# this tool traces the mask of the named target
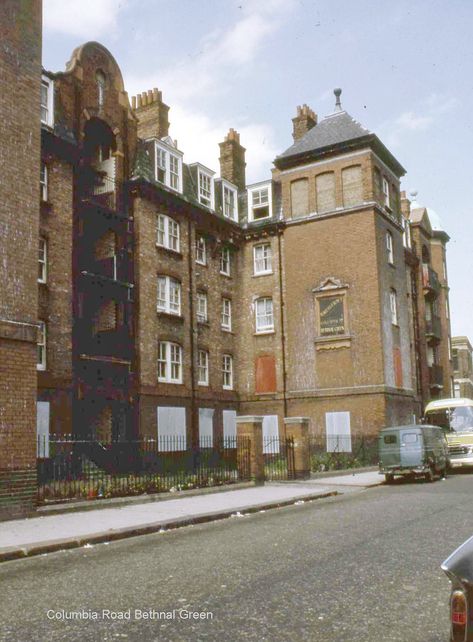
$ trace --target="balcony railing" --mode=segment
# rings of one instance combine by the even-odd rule
[[[439,365],[436,364],[429,366],[429,378],[430,386],[435,387],[443,387],[443,367]]]
[[[434,339],[441,340],[441,324],[440,317],[434,314],[431,319],[426,320],[425,332],[427,339]]]
[[[441,285],[436,272],[427,264],[423,264],[423,288],[425,292],[436,296],[440,293]]]
[[[91,176],[87,180],[84,190],[84,196],[86,200],[90,201],[99,206],[116,212],[122,206],[121,199],[122,192],[121,187],[121,183],[103,172],[92,170]]]

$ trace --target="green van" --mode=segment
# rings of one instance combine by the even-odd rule
[[[429,425],[413,425],[408,425],[384,428],[380,431],[379,440],[379,473],[384,474],[387,483],[391,482],[395,475],[406,476],[404,475],[422,476],[428,481],[434,481],[436,474],[441,478],[445,476],[448,464],[448,448],[444,432],[440,427]]]

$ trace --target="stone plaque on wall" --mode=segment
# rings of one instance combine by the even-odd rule
[[[319,318],[320,336],[329,336],[345,334],[344,307],[343,296],[330,296],[328,297],[319,298]]]

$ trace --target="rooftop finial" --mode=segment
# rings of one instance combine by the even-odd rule
[[[341,101],[340,100],[340,96],[342,92],[342,89],[340,88],[335,88],[333,92],[336,98],[335,111],[342,111]]]

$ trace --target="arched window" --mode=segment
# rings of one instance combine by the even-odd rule
[[[101,70],[97,70],[96,75],[97,90],[98,98],[98,104],[99,108],[103,107],[105,94],[105,89],[106,79],[105,75]]]

